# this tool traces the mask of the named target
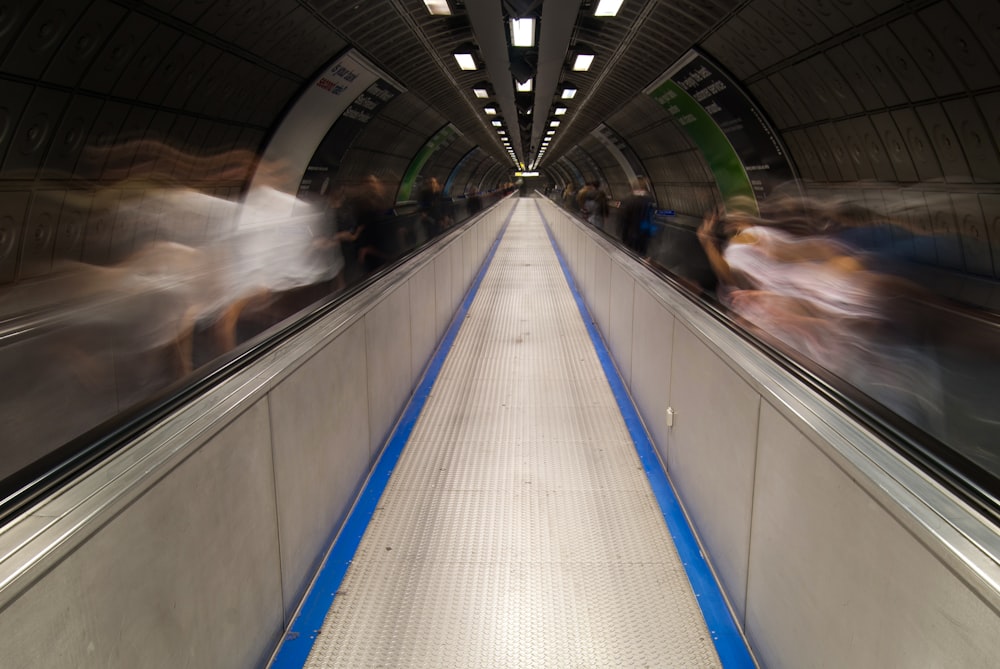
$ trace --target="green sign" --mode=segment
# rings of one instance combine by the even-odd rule
[[[417,178],[428,161],[436,151],[452,142],[461,133],[453,125],[448,124],[435,133],[413,158],[403,177],[398,194],[397,201],[404,201],[412,199],[413,191]]]
[[[735,197],[743,196],[755,203],[754,190],[741,161],[734,148],[722,130],[704,108],[675,82],[668,79],[653,90],[650,94],[684,129],[699,148],[714,176],[719,190],[725,201],[730,201]]]
[[[695,142],[714,175],[723,198],[732,205],[732,198],[743,197],[755,214],[757,205],[777,189],[795,180],[795,174],[787,153],[777,134],[746,92],[718,66],[701,53],[691,50],[659,81],[646,89],[646,93],[664,108]]]

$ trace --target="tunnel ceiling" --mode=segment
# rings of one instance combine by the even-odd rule
[[[432,16],[422,0],[145,0],[46,0],[0,6],[0,69],[6,76],[7,97],[0,110],[12,119],[23,115],[25,127],[45,127],[44,137],[20,152],[9,168],[39,168],[59,120],[58,111],[66,108],[65,124],[79,117],[80,130],[57,149],[68,156],[56,167],[72,173],[82,146],[139,135],[162,135],[193,151],[257,146],[301,90],[329,62],[350,45],[359,50],[497,160],[510,165],[510,158],[483,108],[487,102],[504,103],[504,118],[515,154],[530,164],[548,127],[555,101],[569,108],[544,159],[550,161],[565,153],[720,23],[738,3],[733,0],[674,1],[626,0],[616,17],[595,17],[596,0],[449,0],[452,16]],[[533,16],[538,19],[536,47],[523,51],[509,48],[508,17]],[[461,71],[452,54],[467,42],[476,47],[479,70]],[[573,72],[570,56],[582,48],[596,55],[589,72]],[[526,67],[536,86],[531,94],[514,95],[512,70],[523,77]],[[495,96],[485,101],[474,96],[473,85],[488,81]],[[578,88],[574,100],[558,100],[565,82]],[[20,132],[0,132],[1,151]],[[195,129],[184,133],[183,123]]]
[[[626,0],[616,17],[596,17],[597,0],[498,0],[486,10],[468,0],[449,0],[451,16],[432,16],[422,0],[379,0],[362,2],[312,2],[308,4],[327,24],[453,123],[470,139],[500,160],[510,160],[483,108],[489,101],[498,103],[516,155],[530,165],[558,102],[568,107],[541,166],[565,153],[645,87],[741,4],[735,0],[678,0],[668,3],[651,0]],[[510,43],[505,20],[515,16],[535,16],[538,20],[536,48],[525,53],[511,48],[502,68],[496,66],[496,43]],[[533,68],[536,87],[528,101],[516,98],[510,64],[525,65]],[[469,42],[476,45],[477,71],[460,71],[453,54],[458,47]],[[571,57],[580,49],[596,55],[591,69],[585,72],[572,71]],[[472,90],[475,83],[489,81],[493,94],[489,100],[476,99]],[[561,84],[572,84],[578,91],[574,99],[560,100]],[[551,29],[570,22],[570,31]],[[526,107],[533,109],[526,124],[523,112]],[[520,124],[515,107],[521,108]]]

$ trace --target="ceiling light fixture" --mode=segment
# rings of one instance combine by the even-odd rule
[[[567,107],[563,106],[557,106],[554,110],[554,115],[565,115],[568,111]]]
[[[517,92],[532,92],[533,79],[529,79],[523,83],[515,81],[515,85]]]
[[[513,18],[509,20],[511,42],[512,46],[529,48],[535,46],[535,31],[536,19],[530,18]]]
[[[493,120],[491,122],[494,127],[501,127],[504,123],[500,120]]]
[[[597,7],[594,13],[595,16],[613,17],[617,15],[624,0],[599,0]]]
[[[496,115],[498,112],[497,107],[493,106],[494,105],[491,105],[484,107],[484,110],[485,114],[490,115]]]
[[[576,88],[568,84],[564,84],[562,88],[561,99],[570,99],[574,98],[577,92]]]
[[[424,0],[424,3],[431,15],[444,16],[450,16],[452,12],[447,0]]]
[[[561,122],[557,120],[552,120],[549,124],[551,128],[556,128],[560,126]]]
[[[469,71],[478,69],[474,55],[475,47],[470,44],[463,44],[457,48],[453,54],[461,70]]]
[[[575,71],[588,71],[593,63],[595,56],[591,53],[581,53],[576,53],[572,69]]]

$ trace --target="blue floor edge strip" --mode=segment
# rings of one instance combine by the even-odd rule
[[[378,503],[427,399],[476,294],[517,207],[516,201],[501,228],[470,288],[380,456],[378,461],[335,541],[299,611],[281,643],[269,667],[273,669],[300,669],[305,663]]]
[[[602,338],[593,321],[553,235],[551,228],[540,204],[536,201],[536,206],[542,219],[551,244],[575,300],[628,429],[643,467],[662,512],[724,668],[753,668],[757,666],[692,531],[633,402]]]

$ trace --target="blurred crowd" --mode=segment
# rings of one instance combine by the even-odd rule
[[[455,204],[434,177],[423,180],[414,203],[397,203],[389,185],[376,175],[337,183],[320,194],[289,194],[271,184],[288,183],[283,164],[265,164],[250,151],[195,158],[153,141],[102,149],[96,158],[110,167],[122,163],[118,181],[81,186],[67,195],[66,207],[79,207],[93,224],[107,218],[111,229],[102,256],[56,260],[47,274],[0,286],[0,418],[4,458],[0,478],[125,409],[149,398],[200,367],[317,302],[340,292],[483,208],[484,195],[472,188]],[[255,187],[237,199],[230,190],[204,186],[224,182],[242,184],[253,174]]]
[[[1000,456],[992,445],[1000,435],[1000,411],[990,399],[1000,380],[1000,318],[978,305],[961,303],[939,291],[944,271],[921,262],[920,249],[962,247],[957,235],[937,236],[912,224],[905,212],[875,212],[844,198],[804,197],[796,189],[779,191],[761,202],[736,199],[706,214],[697,229],[657,214],[657,204],[646,179],[638,178],[620,202],[610,202],[598,184],[567,185],[559,195],[563,206],[618,240],[649,264],[665,269],[700,292],[711,293],[747,327],[790,356],[825,369],[927,433],[958,449],[983,466],[1000,471]]]

